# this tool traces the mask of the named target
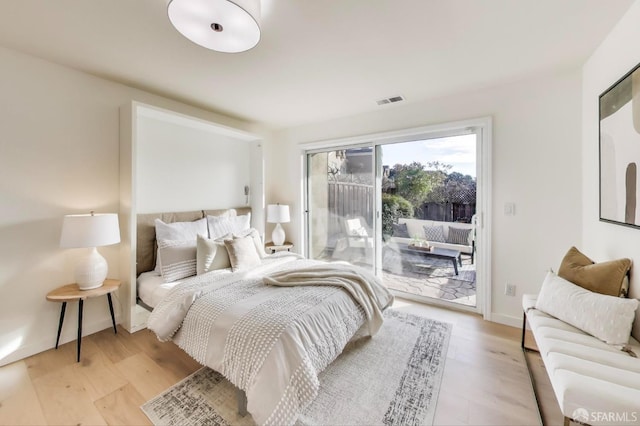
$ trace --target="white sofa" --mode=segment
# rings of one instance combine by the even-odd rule
[[[429,241],[429,244],[434,247],[456,250],[471,256],[471,261],[473,264],[475,251],[475,228],[474,224],[453,222],[449,222],[403,218],[398,218],[398,224],[406,224],[409,236],[409,238],[404,237],[392,236],[388,242],[398,244],[410,244],[415,237],[426,239],[424,229],[424,227],[442,226],[445,242]],[[447,243],[450,227],[466,229],[472,229],[468,236],[467,244],[457,244]]]
[[[527,321],[530,326],[550,380],[560,408],[565,418],[563,423],[568,426],[571,420],[591,425],[640,425],[640,358],[636,358],[554,317],[535,309],[537,295],[524,295],[522,303],[524,311],[522,345],[525,350],[524,332]],[[630,350],[640,357],[640,343],[632,337],[629,343]]]

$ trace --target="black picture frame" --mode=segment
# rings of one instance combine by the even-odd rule
[[[600,221],[636,228],[640,228],[640,185],[638,184],[640,160],[640,64],[638,64],[599,96],[599,217]]]

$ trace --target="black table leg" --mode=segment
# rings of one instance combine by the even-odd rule
[[[526,311],[524,311],[523,316],[522,337],[521,335],[521,347],[524,351],[525,347],[525,341],[526,323]]]
[[[60,315],[59,324],[57,335],[56,344],[55,348],[57,349],[59,344],[59,341],[63,324],[67,301],[63,302],[62,303],[61,311]]]
[[[77,348],[77,362],[80,362],[81,344],[82,332],[82,328],[83,306],[83,300],[81,299],[79,300],[78,315],[78,327]]]
[[[112,320],[113,325],[114,333],[117,334],[116,322],[115,321],[113,306],[112,302],[111,293],[106,294],[108,298],[108,302]]]
[[[457,258],[453,258],[452,261],[454,268],[455,273],[456,277],[458,275],[458,271]]]

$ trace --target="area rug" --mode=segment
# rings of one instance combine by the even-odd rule
[[[349,343],[341,355],[320,374],[320,389],[318,397],[307,407],[296,424],[305,425],[321,424],[360,425],[432,425],[452,326],[446,323],[389,309],[385,313],[385,324],[374,338],[360,338]],[[253,425],[252,416],[238,417],[235,388],[223,376],[208,368],[204,367],[171,388],[147,402],[141,408],[155,425]]]

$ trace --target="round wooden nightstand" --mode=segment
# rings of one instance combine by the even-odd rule
[[[62,302],[61,312],[60,316],[55,349],[58,348],[67,302],[79,301],[78,316],[77,358],[78,363],[80,361],[83,311],[83,304],[85,299],[107,295],[114,331],[117,335],[117,330],[116,326],[111,294],[119,288],[121,284],[121,280],[107,279],[101,287],[89,290],[80,290],[77,284],[69,284],[55,289],[48,293],[46,297],[47,301]]]
[[[270,252],[268,253],[272,254],[279,251],[290,251],[293,246],[294,245],[290,242],[285,241],[282,245],[274,245],[274,243],[273,242],[269,242],[265,244],[265,251]]]

